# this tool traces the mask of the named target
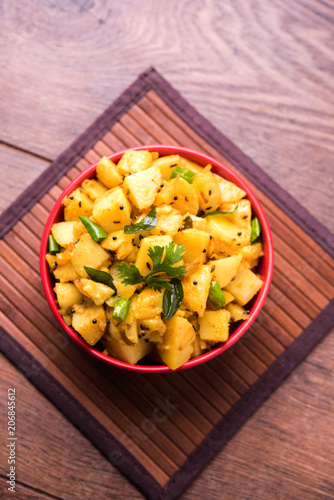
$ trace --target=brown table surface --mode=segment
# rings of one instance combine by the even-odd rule
[[[1,211],[16,198],[143,70],[152,65],[193,105],[332,231],[334,227],[332,215],[333,203],[334,50],[333,43],[334,3],[317,0],[298,0],[267,2],[260,0],[210,0],[117,1],[97,0],[35,0],[28,2],[4,0],[0,6],[0,125]],[[183,499],[202,497],[206,499],[333,499],[334,389],[334,337],[332,332],[294,372],[218,455],[183,495]],[[1,430],[6,428],[5,408],[8,387],[17,389],[17,498],[101,499],[106,498],[132,499],[143,497],[46,398],[42,395],[5,358],[1,356]],[[0,494],[6,491],[7,453],[3,435],[0,448]]]

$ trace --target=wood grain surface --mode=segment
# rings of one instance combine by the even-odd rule
[[[193,105],[330,229],[334,228],[332,215],[334,146],[333,140],[334,104],[332,99],[334,83],[333,44],[334,5],[318,0],[298,0],[269,2],[238,0],[217,1],[181,0],[148,1],[34,0],[26,3],[4,0],[0,5],[0,147],[2,186],[0,209],[4,208],[130,84],[141,71],[152,65]],[[332,452],[334,440],[333,411],[334,391],[333,374],[334,343],[332,332],[218,455],[182,497],[189,500],[198,496],[209,499],[329,499],[334,497]],[[142,498],[141,494],[5,359],[1,357],[1,418],[3,422],[8,387],[16,387],[18,392],[18,477],[20,498]],[[6,448],[0,447],[0,494],[6,495]]]

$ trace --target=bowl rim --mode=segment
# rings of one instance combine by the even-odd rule
[[[233,182],[246,192],[246,198],[251,201],[252,211],[258,218],[261,225],[264,250],[264,255],[261,262],[263,285],[256,297],[252,306],[249,319],[240,324],[227,340],[206,353],[190,360],[176,370],[172,370],[166,365],[133,365],[104,354],[88,344],[74,329],[66,324],[58,311],[58,307],[53,288],[53,281],[45,258],[48,246],[48,237],[51,232],[51,227],[59,215],[63,198],[79,186],[84,179],[95,177],[97,162],[88,167],[72,180],[57,199],[49,215],[44,228],[40,248],[40,267],[41,279],[46,298],[55,317],[71,339],[85,351],[97,358],[113,366],[132,371],[144,373],[170,373],[180,371],[194,367],[213,359],[231,347],[243,337],[255,320],[263,306],[269,291],[272,278],[274,262],[274,254],[272,237],[269,223],[259,200],[245,181],[227,165],[205,153],[189,148],[174,145],[156,144],[152,144],[123,149],[107,157],[116,163],[127,150],[138,150],[159,151],[159,157],[174,154],[179,154],[203,166],[211,163],[213,171],[224,178]]]

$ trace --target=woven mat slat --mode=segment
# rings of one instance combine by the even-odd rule
[[[288,197],[284,211],[275,202],[286,198],[283,191],[181,98],[153,69],[142,75],[96,122],[85,134],[50,167],[50,179],[47,172],[40,183],[48,189],[18,221],[15,208],[2,215],[0,221],[10,221],[7,233],[0,242],[0,300],[2,333],[0,340],[2,350],[96,445],[112,461],[150,498],[175,498],[209,459],[235,432],[258,405],[293,367],[328,330],[333,321],[330,301],[334,293],[334,266],[332,256],[327,252],[329,237],[322,226],[314,223],[312,217]],[[272,228],[275,248],[275,269],[270,294],[261,314],[241,341],[223,355],[206,364],[188,371],[164,375],[150,376],[116,370],[93,359],[73,345],[60,330],[45,301],[39,278],[38,256],[40,239],[47,216],[57,198],[72,179],[102,156],[133,146],[156,143],[177,144],[201,150],[225,162],[251,185],[265,208]],[[28,191],[19,202],[29,207],[29,197],[34,195]],[[55,183],[51,180],[57,167],[63,174]],[[267,388],[265,381],[274,377],[278,380]],[[307,232],[296,223],[304,218]],[[154,421],[153,414],[164,417]],[[242,409],[247,402],[247,413]]]

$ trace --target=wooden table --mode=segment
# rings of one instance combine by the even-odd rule
[[[296,0],[271,2],[238,0],[215,1],[185,0],[144,1],[38,0],[24,2],[5,0],[0,5],[1,74],[0,145],[2,183],[0,209],[4,209],[35,178],[148,66],[153,65],[192,104],[331,230],[334,226],[332,215],[334,147],[333,141],[334,109],[333,95],[334,77],[333,34],[334,4],[318,0]],[[334,496],[333,424],[334,396],[334,337],[332,332],[248,422],[186,491],[182,498],[229,499],[328,499]],[[60,498],[65,499],[142,498],[141,494],[100,454],[80,432],[5,359],[1,356],[1,429],[5,428],[5,408],[8,386],[17,388],[18,466],[17,498]],[[7,454],[3,441],[0,450],[0,494],[6,492]]]

